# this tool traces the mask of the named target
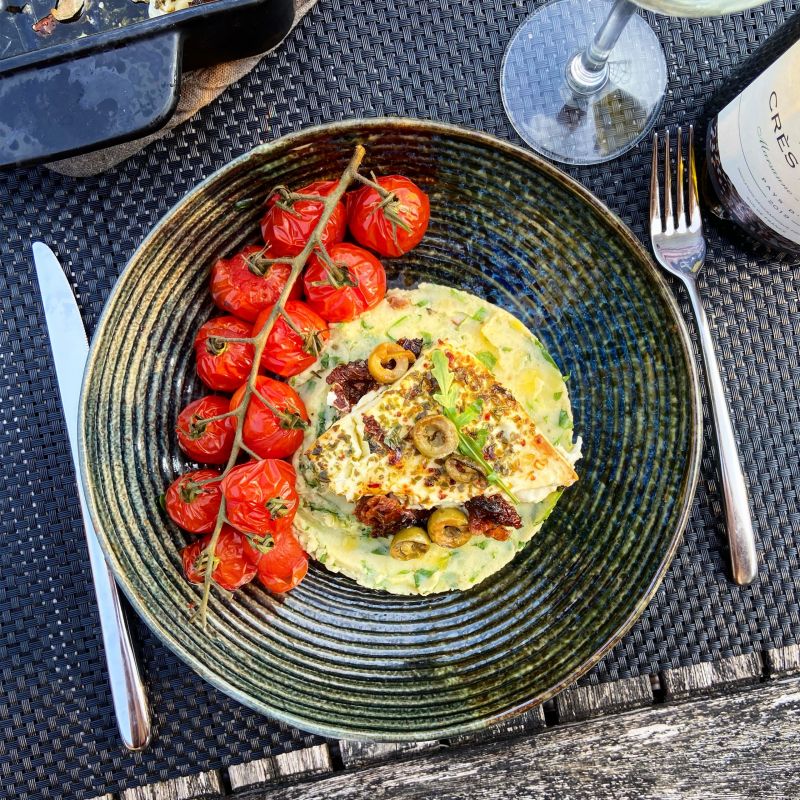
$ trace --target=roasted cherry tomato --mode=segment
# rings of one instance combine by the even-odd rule
[[[217,563],[212,572],[212,579],[221,587],[229,591],[234,591],[252,580],[257,571],[256,567],[246,556],[247,543],[245,537],[231,526],[225,525],[221,530],[215,547],[214,558]],[[206,536],[184,548],[181,553],[185,575],[191,583],[202,584],[204,580],[208,555],[205,551],[210,541],[211,536]]]
[[[230,416],[208,422],[204,421],[229,413],[229,399],[218,395],[208,395],[189,404],[179,414],[176,429],[179,446],[191,458],[198,462],[212,464],[224,464],[230,455],[235,435],[236,426],[234,418]]]
[[[224,316],[211,319],[200,328],[194,342],[198,376],[208,387],[216,391],[233,392],[247,380],[253,363],[254,349],[252,345],[247,343],[222,341],[223,337],[236,338],[250,338],[253,326],[233,316]]]
[[[299,584],[306,574],[308,567],[308,558],[291,530],[276,533],[274,537],[274,546],[262,555],[258,562],[257,568],[259,581],[270,591],[277,593],[287,592]]]
[[[383,267],[374,255],[360,247],[347,243],[340,243],[327,248],[329,263],[320,253],[311,254],[304,277],[304,285],[307,302],[316,313],[329,322],[350,321],[382,300],[386,292],[386,275]]]
[[[251,323],[264,308],[275,304],[288,279],[291,267],[284,263],[269,264],[264,260],[272,256],[262,245],[250,245],[229,259],[219,259],[211,269],[211,293],[215,303],[219,308]],[[301,288],[297,282],[292,288],[289,297],[300,298]]]
[[[305,303],[298,301],[288,301],[285,306],[284,314],[278,316],[268,338],[261,360],[261,367],[284,377],[288,377],[298,374],[314,363],[319,356],[323,345],[330,335],[327,323]],[[256,321],[253,330],[253,336],[257,335],[264,325],[272,309],[264,310]],[[284,316],[290,318],[288,323]]]
[[[242,436],[244,444],[258,456],[265,458],[284,458],[293,454],[302,443],[305,427],[309,420],[304,403],[295,390],[286,383],[263,376],[258,376],[256,380],[256,391],[251,396],[245,416]],[[230,410],[236,409],[242,400],[245,390],[244,385],[233,396],[230,402]]]
[[[226,501],[226,514],[231,523],[244,532],[261,536],[290,530],[298,505],[298,496],[295,490],[296,475],[291,465],[278,459],[265,459],[258,461],[252,461],[233,468],[222,481],[222,491]]]
[[[222,498],[220,480],[214,480],[221,474],[215,469],[201,469],[186,473],[174,481],[166,491],[164,500],[167,513],[174,523],[183,529],[196,534],[209,533],[214,529]]]
[[[327,197],[337,186],[337,181],[316,181],[293,192],[289,192],[283,189],[271,196],[268,201],[268,209],[261,221],[261,230],[263,238],[268,247],[268,254],[270,258],[293,257],[299,254],[306,245],[322,214],[324,206],[323,201],[297,199],[297,195],[312,195]],[[320,237],[324,246],[343,241],[346,230],[347,213],[344,204],[339,202],[324,227]]]
[[[401,256],[418,244],[427,230],[430,214],[429,198],[418,186],[405,177],[393,175],[377,178],[376,183],[381,187],[381,191],[369,186],[364,186],[347,196],[348,225],[355,240],[360,244],[373,250],[382,256]]]

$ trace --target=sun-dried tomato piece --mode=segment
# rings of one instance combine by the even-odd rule
[[[366,360],[358,359],[335,367],[327,376],[326,381],[333,389],[335,396],[334,406],[346,414],[365,394],[378,388],[378,384],[370,374]]]
[[[413,353],[416,358],[419,358],[423,348],[424,340],[421,338],[408,339],[410,338],[401,338],[397,340],[397,344],[401,347]]]
[[[465,502],[465,508],[468,514],[469,530],[474,533],[482,533],[496,539],[501,538],[495,529],[501,526],[520,528],[522,524],[521,517],[511,504],[499,494],[487,496],[483,495],[471,498]]]
[[[403,528],[415,525],[424,524],[432,511],[424,509],[412,509],[404,507],[396,496],[391,495],[374,495],[361,497],[356,504],[354,512],[357,519],[364,524],[372,528],[372,536],[389,536]]]

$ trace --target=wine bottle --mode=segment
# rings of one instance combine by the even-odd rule
[[[728,85],[726,92],[731,93],[731,82],[738,93],[718,111],[707,126],[706,145],[706,190],[712,194],[710,207],[717,215],[735,222],[756,239],[779,250],[800,254],[800,13],[796,13],[776,34],[765,42]]]

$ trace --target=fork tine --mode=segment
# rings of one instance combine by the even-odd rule
[[[664,148],[665,156],[664,179],[664,199],[665,231],[669,233],[674,230],[674,220],[672,198],[671,175],[670,140],[669,128],[664,131]]]
[[[693,140],[693,125],[689,125],[689,139],[688,143],[689,157],[689,187],[688,210],[689,221],[690,225],[695,225],[695,216],[697,216],[697,223],[700,223],[699,208],[697,201],[697,180]]]
[[[652,153],[652,161],[650,191],[650,214],[651,232],[661,233],[662,229],[662,225],[659,192],[658,167],[658,133],[654,132],[653,136]]]
[[[682,128],[679,126],[677,130],[676,155],[677,164],[676,191],[676,212],[677,226],[678,230],[685,230],[688,225],[684,216],[684,168],[682,148]]]

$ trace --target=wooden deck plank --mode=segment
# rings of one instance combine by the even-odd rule
[[[277,777],[277,773],[274,758],[269,757],[231,766],[227,770],[231,788],[234,792],[260,786],[275,781]]]
[[[723,692],[745,684],[759,682],[763,673],[763,666],[760,654],[752,653],[708,663],[666,670],[661,674],[666,700],[678,700],[697,694]]]
[[[505,739],[542,729],[546,726],[544,711],[539,706],[479,731],[454,737],[450,740],[450,744],[459,746],[474,745],[500,739]]]
[[[437,740],[429,741],[398,743],[368,742],[359,741],[341,740],[339,746],[344,765],[348,768],[354,768],[415,754],[442,746]]]
[[[577,800],[612,796],[617,800],[704,800],[721,797],[731,800],[800,797],[800,772],[795,768],[800,755],[800,678],[759,684],[725,696],[713,696],[673,705],[665,704],[590,720],[577,725],[556,726],[529,737],[459,751],[458,755],[427,754],[413,760],[413,769],[403,762],[337,773],[323,780],[271,789],[254,794],[260,800],[349,800],[402,798],[406,800],[512,800],[531,800],[542,797],[568,797]]]
[[[640,676],[635,678],[623,679],[614,682],[583,686],[571,686],[555,697],[559,722],[574,722],[603,714],[614,713],[653,704],[653,694],[649,677]]]
[[[204,800],[208,798],[218,798],[224,796],[224,789],[219,772],[215,770],[194,775],[179,777],[166,781],[121,791],[120,800]]]
[[[800,646],[795,645],[768,650],[764,654],[765,665],[769,678],[775,678],[800,674]]]

